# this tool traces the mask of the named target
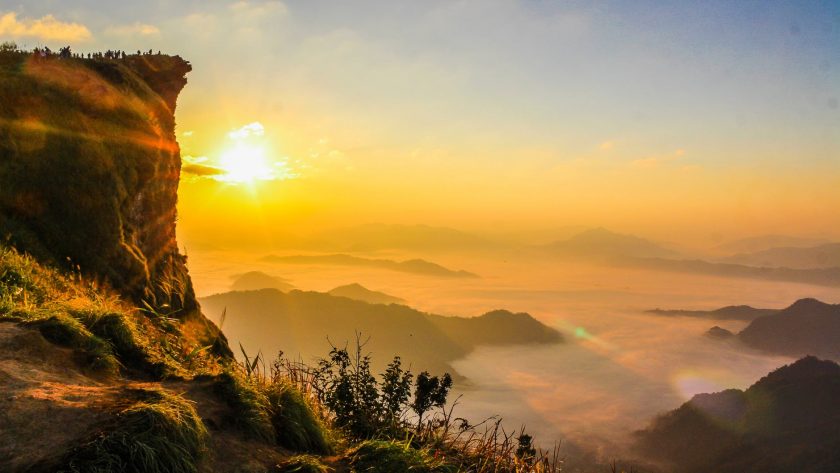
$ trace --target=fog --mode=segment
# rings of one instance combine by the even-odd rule
[[[567,342],[557,345],[480,348],[453,365],[468,381],[455,389],[462,396],[455,414],[476,421],[495,415],[501,416],[509,430],[525,425],[543,447],[558,442],[585,447],[605,459],[627,455],[625,447],[630,433],[645,426],[655,415],[674,408],[698,393],[718,391],[729,388],[746,388],[773,369],[793,361],[789,358],[770,356],[703,336],[714,324],[737,332],[746,322],[645,314],[646,310],[656,308],[713,309],[727,305],[744,304],[765,308],[782,308],[805,296],[835,302],[838,294],[835,289],[810,285],[617,268],[560,261],[525,252],[437,253],[432,256],[379,251],[372,256],[399,259],[419,256],[450,268],[478,273],[479,279],[453,279],[414,275],[379,269],[271,264],[261,260],[265,253],[238,253],[217,249],[190,253],[190,268],[199,297],[228,290],[235,274],[256,269],[285,279],[301,290],[327,291],[338,285],[354,283],[407,300],[407,304],[418,309],[445,315],[476,316],[496,308],[527,312],[564,333]],[[320,353],[305,353],[306,360]],[[218,314],[206,314],[216,321]],[[390,358],[392,354],[373,354]]]

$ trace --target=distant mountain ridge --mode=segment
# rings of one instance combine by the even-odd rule
[[[643,268],[654,270],[693,273],[724,277],[759,279],[765,280],[794,282],[834,287],[840,287],[840,268],[795,269],[780,267],[757,267],[727,263],[713,263],[701,260],[687,260],[656,258],[624,258],[612,260],[616,264],[630,267]]]
[[[452,270],[432,262],[420,259],[414,259],[403,261],[397,261],[386,259],[379,259],[367,258],[343,254],[329,254],[325,255],[301,255],[281,256],[271,255],[263,257],[263,261],[282,264],[300,264],[345,266],[368,267],[429,276],[460,278],[478,278],[479,276],[473,273],[461,270]]]
[[[664,462],[675,471],[687,473],[768,473],[772,472],[823,473],[835,472],[840,464],[840,401],[840,366],[833,362],[806,357],[776,370],[743,391],[732,389],[717,393],[697,395],[677,409],[658,417],[645,429],[636,433],[636,447],[643,456]]]
[[[672,257],[678,254],[674,251],[670,250],[648,240],[631,235],[620,234],[601,228],[595,228],[580,233],[566,240],[559,241],[546,245],[546,249],[556,254],[575,257],[602,258],[631,257],[643,258],[654,257]]]
[[[350,242],[345,247],[346,251],[411,250],[416,251],[468,251],[492,248],[499,246],[496,242],[456,229],[419,224],[411,225],[373,223],[342,229],[337,233],[341,235],[342,242]]]
[[[717,246],[715,250],[722,253],[729,254],[758,252],[770,249],[776,247],[811,247],[828,243],[830,242],[824,239],[796,237],[784,235],[761,235],[732,241]]]
[[[764,309],[756,308],[746,305],[733,305],[711,310],[692,310],[670,309],[654,309],[646,311],[648,313],[666,316],[680,316],[697,317],[721,320],[743,320],[750,321],[762,316],[773,314],[779,311],[775,309]]]
[[[406,302],[404,299],[392,296],[383,292],[371,290],[357,283],[337,287],[329,291],[328,294],[338,297],[344,297],[365,302],[372,304],[402,304]]]
[[[721,262],[768,267],[785,267],[795,269],[840,268],[840,243],[829,243],[811,247],[776,247],[752,253],[741,253],[722,259]]]
[[[370,345],[364,348],[374,354],[374,366],[381,370],[393,355],[399,355],[416,370],[424,369],[436,372],[448,371],[454,374],[451,362],[464,356],[479,345],[510,345],[530,343],[557,343],[563,341],[560,333],[526,314],[496,311],[474,318],[449,317],[425,313],[403,305],[376,305],[324,293],[295,291],[284,293],[270,288],[258,291],[232,292],[202,298],[201,303],[207,313],[216,314],[226,313],[224,329],[232,344],[242,343],[249,352],[261,352],[272,355],[280,349],[294,357],[301,353],[304,357],[323,356],[329,349],[328,341],[343,346],[346,340],[352,343],[356,332],[361,332],[363,339],[370,337]]]

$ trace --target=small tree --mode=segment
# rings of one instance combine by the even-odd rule
[[[410,371],[401,369],[401,357],[395,356],[393,360],[382,375],[381,398],[381,403],[383,407],[385,419],[392,427],[397,424],[408,401],[412,383],[412,375]]]
[[[536,449],[533,445],[533,439],[531,435],[522,432],[517,439],[518,443],[517,449],[515,453],[516,458],[522,462],[529,465],[533,463],[536,456]]]
[[[411,407],[418,416],[417,432],[421,431],[424,414],[433,407],[441,407],[445,405],[447,396],[452,384],[451,376],[447,373],[441,378],[429,376],[429,373],[424,371],[417,376],[415,387],[415,397]]]

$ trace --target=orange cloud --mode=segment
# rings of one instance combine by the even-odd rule
[[[109,36],[156,36],[160,34],[160,29],[153,25],[136,22],[137,23],[132,24],[109,27],[105,30],[105,34]]]
[[[90,30],[85,26],[81,24],[60,21],[50,14],[38,19],[18,18],[16,13],[10,12],[0,16],[0,35],[12,37],[29,37],[43,40],[66,41],[86,41],[92,38]]]

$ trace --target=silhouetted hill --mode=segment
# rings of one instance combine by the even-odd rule
[[[344,297],[373,304],[401,304],[407,302],[403,299],[392,296],[385,293],[368,289],[357,283],[337,287],[329,291],[328,294],[339,297]]]
[[[814,299],[803,299],[774,314],[757,318],[738,334],[739,340],[752,347],[773,353],[792,356],[814,355],[824,358],[840,360],[840,304],[827,304]]]
[[[763,251],[775,247],[810,247],[827,243],[828,241],[819,239],[795,237],[782,235],[764,235],[732,241],[716,246],[715,250],[725,254],[748,253]]]
[[[306,358],[323,355],[329,347],[327,340],[342,346],[348,340],[353,344],[355,332],[360,331],[364,338],[370,337],[370,344],[365,348],[373,353],[374,361],[379,369],[396,353],[412,364],[415,371],[426,369],[437,372],[453,370],[449,363],[464,356],[478,345],[508,345],[526,343],[555,343],[561,341],[560,334],[525,314],[515,314],[505,311],[492,312],[476,318],[447,317],[421,312],[403,305],[375,305],[323,293],[294,291],[288,293],[268,289],[257,291],[224,293],[201,299],[203,305],[209,313],[219,314],[226,310],[224,330],[234,345],[241,343],[253,354],[260,350],[271,357],[279,349],[294,357],[300,354]]]
[[[677,409],[655,419],[648,428],[636,433],[637,449],[647,458],[665,462],[671,471],[689,473],[702,472],[731,473],[823,473],[836,472],[840,466],[840,403],[840,366],[833,362],[806,357],[790,365],[777,369],[744,391],[729,390],[713,394],[699,394]]]
[[[730,339],[736,336],[734,333],[728,330],[718,326],[714,326],[708,330],[705,335],[711,338],[720,339]]]
[[[304,255],[282,256],[269,255],[263,258],[264,261],[275,263],[285,264],[320,265],[347,266],[376,268],[422,275],[440,277],[471,278],[477,278],[478,275],[462,270],[451,270],[440,265],[420,259],[415,259],[403,261],[397,261],[385,259],[373,259],[341,254],[331,254],[327,255]]]
[[[241,291],[256,290],[268,288],[277,289],[283,291],[288,291],[296,288],[286,280],[278,277],[272,276],[260,271],[250,271],[245,273],[234,276],[231,286],[231,291]]]
[[[659,308],[647,311],[648,313],[665,316],[681,316],[705,318],[720,320],[745,320],[750,321],[762,316],[769,315],[778,312],[778,310],[772,309],[762,309],[756,308],[746,305],[736,305],[734,306],[727,306],[713,310],[683,310],[677,309],[667,310]]]
[[[651,257],[668,257],[675,256],[676,252],[667,249],[653,242],[634,236],[615,233],[602,228],[597,228],[582,232],[566,240],[555,242],[545,246],[552,252],[561,256],[607,259],[630,257],[646,258]]]
[[[784,267],[798,269],[833,268],[840,268],[840,243],[831,243],[812,247],[776,247],[752,253],[741,253],[723,259],[722,262],[765,267]]]

